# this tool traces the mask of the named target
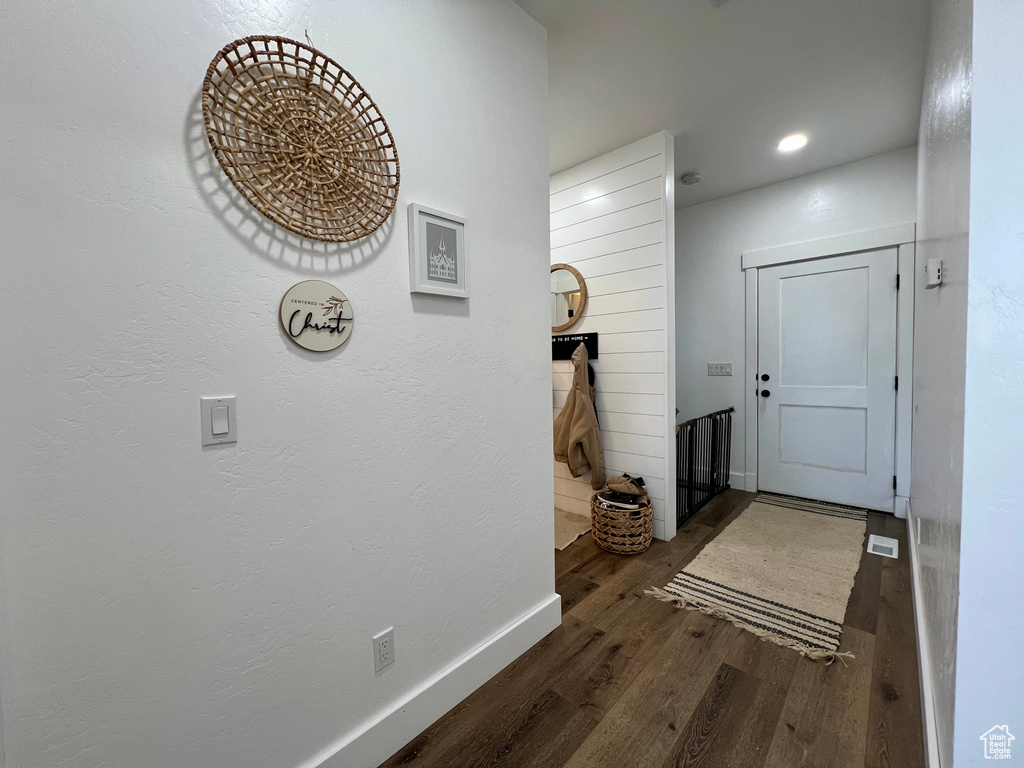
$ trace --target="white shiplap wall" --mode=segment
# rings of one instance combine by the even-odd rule
[[[588,303],[582,319],[565,333],[599,333],[599,359],[593,362],[596,376],[597,406],[608,474],[643,475],[655,503],[655,536],[669,539],[675,534],[675,472],[674,449],[675,404],[674,315],[674,267],[673,140],[664,131],[556,175],[550,180],[551,263],[567,263],[579,270],[588,285]],[[589,473],[574,480],[565,465],[555,461],[555,506],[589,516]],[[572,364],[568,361],[552,361],[554,416],[560,412],[571,384]]]

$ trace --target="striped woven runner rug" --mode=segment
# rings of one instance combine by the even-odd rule
[[[842,624],[864,546],[868,511],[854,507],[762,493],[662,589],[653,588],[646,591],[660,599],[722,618],[767,640],[795,650],[812,659],[854,658],[840,651]]]

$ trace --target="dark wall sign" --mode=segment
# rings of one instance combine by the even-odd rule
[[[552,335],[552,360],[570,360],[573,353],[578,347],[581,342],[585,345],[590,360],[596,360],[598,356],[598,333],[589,333],[585,334]]]

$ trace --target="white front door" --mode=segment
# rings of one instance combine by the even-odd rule
[[[758,486],[761,490],[888,511],[893,511],[896,347],[897,249],[886,249],[763,268],[758,270]]]

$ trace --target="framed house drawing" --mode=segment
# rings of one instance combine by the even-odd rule
[[[468,276],[466,266],[465,235],[465,219],[416,204],[410,204],[408,209],[410,237],[410,291],[414,293],[426,293],[463,298],[469,298]]]

